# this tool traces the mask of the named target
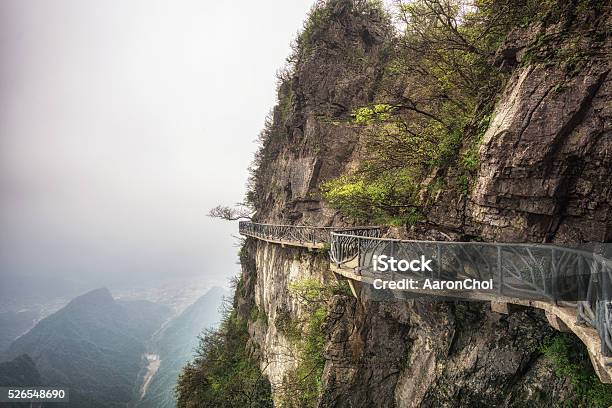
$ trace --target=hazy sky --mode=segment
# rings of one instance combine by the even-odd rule
[[[0,0],[0,285],[16,275],[78,279],[94,286],[113,285],[129,277],[208,276],[212,283],[224,283],[237,272],[235,240],[237,225],[207,218],[207,210],[215,204],[241,202],[255,140],[275,99],[275,71],[283,66],[293,40],[313,0],[222,1],[186,0]]]

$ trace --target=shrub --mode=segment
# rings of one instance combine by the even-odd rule
[[[366,170],[362,172],[338,178],[324,183],[321,187],[324,197],[331,205],[350,217],[360,221],[369,221],[379,223],[389,223],[393,224],[412,223],[419,219],[420,213],[417,203],[417,186],[410,175],[408,171],[391,171],[376,175],[370,175]]]
[[[325,324],[328,313],[328,307],[334,296],[348,294],[348,288],[340,284],[322,284],[318,281],[313,279],[304,279],[290,285],[289,289],[291,293],[306,309],[302,319],[292,319],[287,312],[277,313],[276,326],[293,344],[297,352],[297,359],[298,363],[295,369],[289,372],[284,379],[280,392],[280,399],[283,407],[297,407],[301,408],[316,407],[318,399],[322,389],[321,379],[325,364],[324,349],[326,342]]]
[[[248,407],[257,408],[272,407],[271,388],[269,381],[261,372],[257,361],[249,352],[247,346],[249,337],[246,321],[238,316],[235,310],[231,310],[225,316],[218,330],[204,332],[200,339],[200,343],[194,361],[187,364],[180,375],[176,387],[177,407]]]
[[[571,401],[565,401],[571,406],[602,408],[608,407],[612,405],[612,385],[601,383],[592,368],[588,354],[585,349],[583,344],[573,336],[569,334],[562,333],[557,335],[543,345],[541,348],[542,353],[552,362],[556,375],[562,378],[567,378],[571,381],[575,394]]]

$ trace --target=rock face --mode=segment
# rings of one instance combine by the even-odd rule
[[[533,241],[585,242],[590,241],[604,242],[612,239],[610,211],[611,193],[609,179],[612,162],[612,107],[610,103],[612,80],[610,66],[596,65],[585,69],[577,75],[563,82],[565,90],[558,92],[559,81],[564,75],[554,69],[530,66],[515,73],[502,97],[481,148],[482,163],[477,184],[468,211],[472,228],[478,228],[480,235],[494,239]],[[504,150],[513,154],[499,155]]]
[[[476,185],[466,202],[463,210],[453,209],[456,216],[449,223],[446,217],[433,217],[433,222],[448,228],[459,228],[468,234],[499,241],[557,242],[608,242],[612,240],[612,220],[610,204],[612,196],[609,180],[612,163],[612,82],[610,53],[612,49],[612,39],[609,35],[596,41],[587,34],[612,24],[612,15],[608,12],[595,23],[586,19],[560,23],[568,26],[559,40],[545,45],[549,48],[566,47],[573,42],[586,49],[578,68],[568,72],[567,61],[555,61],[551,64],[526,64],[524,49],[535,41],[538,35],[543,36],[561,28],[551,26],[545,31],[539,26],[516,30],[510,35],[511,39],[500,52],[505,58],[524,65],[514,71],[499,99],[491,122],[480,148],[480,166]]]
[[[391,36],[391,30],[388,22],[381,14],[356,14],[349,1],[337,1],[333,11],[334,16],[326,26],[313,31],[310,39],[312,43],[298,58],[294,74],[281,85],[279,91],[279,105],[274,109],[271,141],[263,151],[263,156],[259,168],[262,174],[261,181],[263,196],[257,210],[257,219],[271,221],[289,221],[304,224],[320,225],[330,224],[337,218],[336,213],[325,206],[319,199],[319,183],[338,176],[358,160],[359,132],[352,127],[344,125],[352,109],[372,102],[384,67],[385,49]]]
[[[555,378],[547,362],[537,356],[537,350],[542,338],[552,332],[537,312],[529,310],[507,316],[502,316],[486,311],[476,303],[450,303],[415,301],[407,304],[391,304],[351,305],[345,312],[359,329],[345,341],[349,344],[360,344],[360,353],[352,355],[353,346],[347,350],[338,350],[338,344],[345,345],[335,337],[345,332],[346,327],[338,327],[334,330],[331,343],[337,350],[329,350],[330,362],[325,373],[327,382],[321,406],[391,406],[406,407],[429,406],[501,406],[510,402],[540,401],[532,397],[539,391],[552,401],[563,401],[570,390]]]
[[[290,284],[306,279],[316,279],[322,282],[329,282],[333,277],[328,268],[329,262],[325,256],[303,255],[299,249],[282,248],[278,245],[258,242],[255,249],[257,275],[252,294],[259,309],[264,312],[267,317],[267,324],[258,321],[250,326],[252,336],[260,351],[260,360],[265,369],[273,388],[278,390],[282,385],[284,377],[288,370],[296,366],[299,356],[292,343],[281,331],[277,324],[285,316],[301,316],[304,312],[300,304],[296,298],[290,295]]]
[[[511,71],[480,147],[480,167],[469,195],[443,190],[425,220],[411,229],[397,232],[406,236],[429,237],[442,233],[453,238],[476,237],[484,240],[542,242],[612,241],[611,187],[612,151],[612,111],[611,36],[598,45],[599,57],[585,60],[572,73],[558,64],[529,63],[526,53],[542,30],[556,30],[535,25],[512,32],[498,56],[500,65]],[[539,351],[540,344],[554,332],[540,311],[525,309],[507,316],[491,312],[487,305],[476,303],[428,302],[420,299],[402,303],[375,303],[343,297],[333,303],[326,325],[325,365],[319,407],[452,407],[497,406],[557,406],[573,393],[568,380],[558,378]],[[350,1],[336,1],[330,23],[308,34],[313,47],[297,57],[294,74],[279,87],[279,106],[274,110],[271,141],[264,145],[259,164],[260,190],[256,221],[319,225],[341,225],[346,221],[319,198],[319,184],[357,166],[362,155],[359,131],[345,122],[352,109],[374,102],[385,61],[385,51],[392,34],[385,16],[356,13]],[[259,320],[250,323],[253,347],[259,353],[262,370],[269,376],[275,393],[281,388],[284,376],[296,366],[297,358],[289,340],[275,326],[280,313],[298,318],[303,312],[288,288],[291,283],[307,278],[326,283],[333,279],[324,255],[251,240],[249,253],[255,268],[249,273],[243,271],[247,289],[241,296],[243,304],[253,303],[267,315],[267,323]],[[609,13],[595,22],[576,19],[563,22],[565,35],[555,47],[593,30],[593,24],[612,26]]]

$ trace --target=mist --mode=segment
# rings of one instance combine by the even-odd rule
[[[73,283],[79,290],[169,278],[205,278],[212,285],[226,286],[229,278],[238,272],[235,240],[237,225],[206,217],[209,209],[217,204],[243,201],[247,169],[256,148],[254,141],[275,101],[275,72],[284,65],[291,43],[312,2],[274,0],[265,2],[76,0],[5,0],[0,3],[0,286],[9,287],[28,281],[32,292]]]

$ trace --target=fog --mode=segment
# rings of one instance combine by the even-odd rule
[[[284,65],[292,41],[312,2],[308,0],[236,1],[136,0],[2,0],[0,10],[0,287],[20,282],[40,282],[43,288],[77,281],[82,289],[173,277],[205,277],[212,284],[223,284],[238,271],[235,242],[237,225],[206,217],[208,209],[219,203],[234,203],[243,200],[248,165],[256,148],[254,141],[275,101],[275,72]],[[33,284],[31,290],[43,290]]]

